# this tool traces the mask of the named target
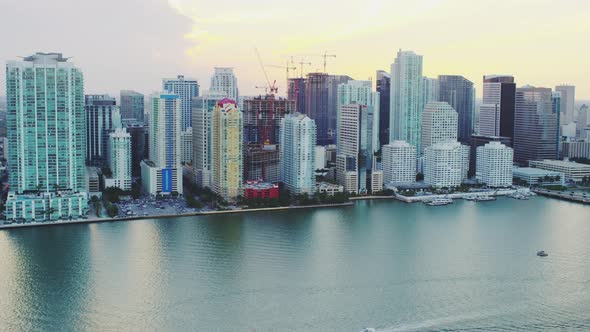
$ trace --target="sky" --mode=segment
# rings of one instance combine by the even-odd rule
[[[117,97],[120,89],[131,89],[146,93],[159,91],[162,77],[174,77],[179,74],[199,79],[201,90],[208,90],[214,67],[235,67],[241,95],[253,95],[265,92],[255,87],[267,84],[256,54],[257,48],[264,65],[285,66],[289,60],[313,63],[303,67],[304,73],[323,70],[322,53],[336,54],[336,58],[328,58],[327,71],[334,74],[346,74],[356,79],[374,79],[376,69],[389,70],[398,50],[412,50],[424,56],[424,74],[432,78],[440,74],[462,75],[476,83],[477,94],[481,97],[481,82],[483,74],[513,74],[518,84],[551,87],[565,83],[576,85],[576,99],[590,99],[590,1],[586,0],[315,0],[284,1],[280,0],[55,0],[0,0],[0,60],[4,62],[38,52],[61,52],[85,72],[85,93],[109,93]],[[283,68],[265,67],[271,82],[276,80],[280,93],[285,93],[286,72]],[[3,69],[0,73],[0,96],[5,92],[5,73]],[[299,76],[299,64],[295,64],[297,71],[289,74]]]

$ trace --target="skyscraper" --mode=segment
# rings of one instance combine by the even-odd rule
[[[314,165],[315,161],[316,141],[316,126],[314,121],[305,115],[298,113],[294,113],[286,116],[281,120],[280,137],[280,177],[286,188],[293,194],[311,194],[315,193],[315,169]]]
[[[211,164],[211,115],[218,102],[226,97],[225,92],[215,91],[208,91],[201,96],[194,98],[192,102],[193,122],[193,169],[197,177],[196,182],[198,186],[211,188],[210,168]]]
[[[130,134],[131,138],[131,157],[132,177],[141,177],[141,162],[145,159],[149,159],[149,150],[148,129],[146,125],[142,123],[137,122],[133,122],[125,125],[126,130]]]
[[[563,125],[572,122],[576,119],[575,112],[575,86],[569,85],[559,85],[555,87],[555,91],[560,92],[561,94],[561,124]]]
[[[239,96],[237,79],[233,72],[233,68],[226,68],[216,67],[213,75],[211,81],[210,91],[216,91],[224,93],[229,99],[237,101]]]
[[[129,90],[120,90],[120,108],[122,121],[125,123],[130,122],[137,122],[144,123],[144,95],[135,91]]]
[[[100,166],[106,166],[108,153],[107,147],[109,139],[109,134],[117,128],[121,128],[121,115],[119,109],[116,105],[115,98],[107,95],[85,95],[86,126],[86,160],[89,165]]]
[[[367,180],[368,180],[368,171],[371,167],[370,162],[372,155],[370,148],[371,135],[369,116],[368,110],[367,106],[359,104],[349,104],[341,106],[340,118],[338,131],[339,143],[337,146],[336,169],[339,184],[344,186],[345,191],[352,193],[365,193],[369,191]]]
[[[181,99],[177,94],[173,94],[167,91],[154,94],[150,97],[151,104],[149,135],[149,160],[144,160],[141,164],[142,180],[144,188],[152,195],[182,194],[183,190],[181,158],[181,137],[180,133],[181,111]]]
[[[423,93],[422,56],[418,55],[411,51],[402,51],[400,50],[395,61],[391,66],[391,82],[390,133],[390,141],[397,140],[403,140],[412,145],[416,146],[418,151],[421,151],[421,125],[423,106]]]
[[[6,68],[7,116],[8,159],[10,191],[6,203],[6,218],[8,222],[20,221],[24,222],[79,218],[87,214],[87,186],[85,178],[86,135],[85,126],[83,73],[59,53],[37,53],[17,61],[8,61]]]
[[[464,144],[469,144],[470,136],[473,134],[475,113],[475,90],[472,82],[462,76],[454,75],[440,75],[438,79],[439,81],[439,101],[446,102],[451,105],[458,115],[458,141]]]
[[[212,114],[211,121],[211,182],[213,191],[228,201],[235,201],[238,196],[242,195],[243,187],[243,116],[235,101],[227,98],[218,102]]]
[[[123,128],[118,128],[109,134],[108,153],[108,162],[111,173],[112,174],[105,179],[105,188],[112,187],[119,188],[126,191],[132,189],[132,167],[131,163],[132,159],[131,142],[131,135]]]
[[[438,79],[434,78],[423,77],[423,106],[431,102],[435,102],[440,101],[440,85]]]
[[[305,110],[306,102],[305,92],[306,88],[306,78],[289,78],[288,81],[288,86],[287,99],[290,100],[295,101],[295,111],[302,114],[306,114],[306,108]]]
[[[558,130],[558,117],[552,104],[552,91],[548,88],[538,88],[530,86],[525,86],[516,90],[516,100],[513,147],[514,147],[514,161],[521,164],[525,164],[529,161],[549,159],[555,159],[557,156],[557,143],[556,139]]]
[[[479,126],[479,134],[486,136],[498,136],[514,138],[514,122],[516,85],[512,76],[492,75],[487,75],[483,77],[483,99],[480,107]]]
[[[177,78],[167,78],[163,79],[163,90],[179,96],[181,101],[181,131],[184,131],[192,126],[191,99],[199,95],[199,85],[197,79],[187,78],[182,75],[178,75]]]
[[[446,102],[430,102],[425,106],[422,118],[421,148],[423,149],[422,154],[427,147],[435,144],[445,142],[457,142],[458,113]]]
[[[376,76],[376,90],[379,94],[379,146],[381,146],[389,143],[390,109],[391,78],[390,74],[382,70],[378,70]]]

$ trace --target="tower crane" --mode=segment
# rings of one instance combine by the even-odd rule
[[[317,54],[305,55],[307,56],[322,57],[323,59],[323,69],[324,73],[327,73],[327,59],[330,58],[336,58],[336,55],[334,54],[328,54],[325,50],[323,54]]]

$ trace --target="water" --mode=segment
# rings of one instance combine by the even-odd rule
[[[506,199],[482,203],[459,201],[450,206],[432,207],[394,202],[359,202],[354,207],[108,223],[0,231],[0,330],[49,330],[58,331],[103,330],[288,331],[357,331],[366,326],[386,331],[458,330],[465,331],[511,331],[553,329],[590,330],[590,207],[538,197],[528,201]],[[540,258],[534,254],[539,250],[546,250],[550,257]]]

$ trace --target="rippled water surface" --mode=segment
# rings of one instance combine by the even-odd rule
[[[296,211],[63,226],[0,231],[0,330],[170,330],[215,331],[357,331],[366,326],[388,331],[456,330],[467,331],[534,331],[546,329],[590,330],[590,207],[538,197],[528,201],[506,199],[481,203],[458,201],[451,206],[433,207],[392,202],[359,202],[354,207]],[[546,250],[550,256],[541,259],[534,254],[539,250]]]

